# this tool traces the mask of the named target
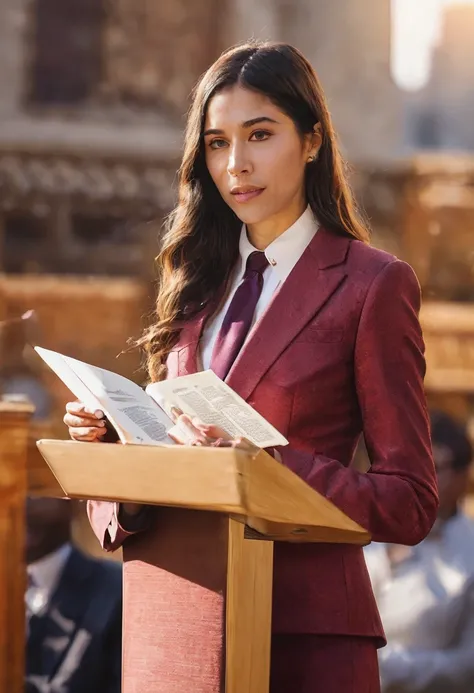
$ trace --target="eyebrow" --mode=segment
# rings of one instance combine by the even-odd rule
[[[244,130],[253,127],[254,125],[266,122],[276,124],[279,122],[267,116],[261,116],[242,122],[241,126]],[[203,134],[203,136],[212,135],[220,135],[224,134],[224,131],[220,129],[215,129],[211,128],[206,130]]]

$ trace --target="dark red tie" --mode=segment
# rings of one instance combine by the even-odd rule
[[[268,264],[268,260],[263,252],[255,251],[248,258],[243,280],[235,292],[225,316],[213,349],[210,367],[220,378],[224,380],[242,347],[251,326],[257,303],[263,287],[263,273]]]

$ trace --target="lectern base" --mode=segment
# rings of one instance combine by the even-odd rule
[[[268,693],[269,684],[273,542],[244,539],[244,525],[221,514],[183,509],[157,508],[154,527],[144,535],[130,538],[124,546],[124,573],[125,579],[123,693]]]

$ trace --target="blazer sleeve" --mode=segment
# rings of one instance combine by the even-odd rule
[[[366,444],[372,467],[368,473],[359,472],[321,454],[311,454],[283,447],[279,448],[283,463],[372,534],[373,541],[412,545],[421,541],[429,532],[436,518],[438,504],[436,479],[432,455],[428,415],[423,384],[425,372],[424,345],[418,315],[420,307],[420,288],[412,268],[402,261],[396,260],[385,265],[372,282],[364,302],[357,334],[354,356],[354,373]]]
[[[129,519],[126,525],[120,514],[120,503],[104,501],[87,501],[87,512],[91,526],[99,541],[103,549],[111,552],[116,550],[121,547],[127,537],[147,529],[150,523],[150,510],[149,506],[143,506],[143,510],[138,515]]]

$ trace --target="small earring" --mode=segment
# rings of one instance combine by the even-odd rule
[[[314,156],[309,156],[307,161],[309,162],[307,163],[311,163],[315,161],[317,157],[315,156],[317,155],[312,155]]]

